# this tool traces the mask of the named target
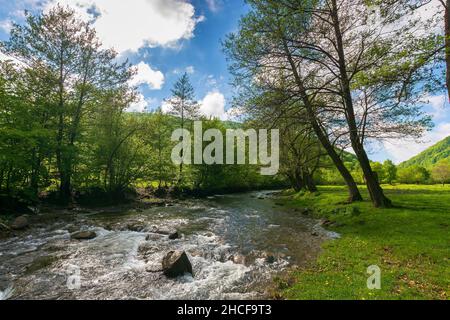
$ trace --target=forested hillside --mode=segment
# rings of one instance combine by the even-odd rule
[[[446,160],[450,158],[450,136],[443,140],[414,157],[409,160],[404,162],[399,165],[400,168],[404,168],[416,165],[429,169],[437,163],[442,160]]]

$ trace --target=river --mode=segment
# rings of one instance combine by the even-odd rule
[[[300,266],[315,258],[324,240],[337,236],[319,227],[318,222],[279,204],[270,192],[252,192],[243,194],[214,196],[207,199],[195,199],[179,201],[170,206],[144,209],[71,211],[41,213],[37,224],[15,237],[0,242],[0,299],[259,299],[268,297],[267,289],[271,286],[273,277],[294,266]],[[174,279],[167,279],[160,271],[162,257],[170,250],[186,251],[193,266],[194,276],[187,275]],[[76,230],[91,230],[97,232],[97,238],[86,241],[71,240],[70,233]],[[160,230],[175,230],[182,234],[181,239],[171,240]],[[77,281],[73,281],[75,274]]]

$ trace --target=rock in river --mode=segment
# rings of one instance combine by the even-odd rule
[[[179,231],[176,231],[174,232],[169,235],[169,239],[171,240],[175,240],[181,238],[179,233],[177,232]]]
[[[71,239],[80,240],[90,240],[96,238],[97,234],[95,232],[91,231],[82,231],[78,232],[71,234]]]
[[[11,229],[16,230],[22,230],[28,227],[29,225],[29,224],[28,220],[26,216],[20,216],[16,218],[11,225]]]
[[[184,273],[189,273],[193,275],[192,265],[185,251],[171,251],[163,258],[162,265],[163,271],[166,276],[170,278],[174,278],[186,274]]]

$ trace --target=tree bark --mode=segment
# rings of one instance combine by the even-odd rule
[[[289,174],[288,177],[290,181],[291,185],[296,192],[300,192],[304,187],[304,182],[298,170],[296,170],[296,172],[292,174]]]
[[[304,180],[306,184],[307,190],[313,193],[318,191],[317,187],[315,183],[312,175],[308,173],[305,173]]]
[[[445,17],[444,15],[445,23],[445,48],[446,72],[446,82],[449,100],[450,102],[450,0],[446,0],[445,11]]]
[[[348,202],[362,201],[362,197],[359,191],[358,187],[349,170],[345,166],[342,160],[329,140],[327,136],[322,130],[315,115],[313,106],[306,93],[306,91],[291,54],[285,40],[283,38],[285,52],[293,73],[296,83],[299,88],[302,99],[308,114],[308,119],[318,139],[343,178],[347,186],[349,194]]]
[[[354,109],[350,86],[350,81],[347,74],[347,68],[345,58],[344,48],[338,13],[338,8],[336,0],[331,0],[332,7],[331,14],[335,32],[336,42],[336,47],[339,58],[339,67],[341,87],[346,113],[352,147],[357,157],[364,175],[369,193],[372,201],[375,207],[391,207],[392,205],[391,201],[386,197],[371,167],[370,162],[359,135]]]

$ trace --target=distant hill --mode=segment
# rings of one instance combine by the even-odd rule
[[[434,164],[443,159],[450,159],[450,136],[443,140],[414,157],[409,160],[404,162],[399,165],[400,169],[414,165],[418,165],[427,168],[434,166]]]

